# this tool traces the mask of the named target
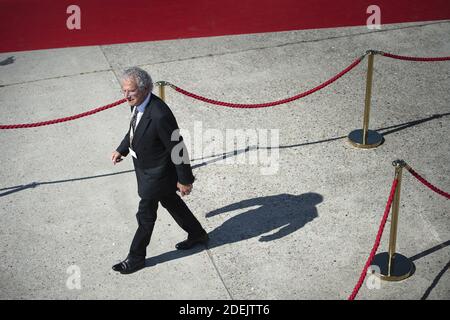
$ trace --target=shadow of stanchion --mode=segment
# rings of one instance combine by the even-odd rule
[[[424,257],[428,255],[444,248],[450,245],[450,240],[448,240],[438,245],[424,251],[416,255],[409,258],[412,261],[414,261]]]
[[[36,182],[32,182],[32,183],[24,185],[15,186],[11,187],[8,187],[0,189],[0,191],[9,190],[0,194],[0,198],[1,197],[30,188],[34,188],[40,184]]]
[[[346,139],[348,136],[339,136],[316,141],[302,143],[275,147],[264,147],[256,146],[246,147],[245,149],[233,150],[232,151],[212,156],[193,159],[190,161],[198,161],[207,160],[200,163],[192,166],[193,169],[205,166],[209,164],[224,160],[224,159],[254,150],[264,149],[268,150],[277,149],[283,149],[294,148],[336,141],[339,140]],[[395,125],[382,128],[375,129],[375,131],[379,131],[383,138],[387,135],[395,133],[412,127],[421,124],[450,115],[450,113],[445,113],[443,114],[436,114],[429,117]],[[212,158],[214,159],[206,160],[208,158]]]
[[[431,292],[436,286],[440,280],[443,275],[449,270],[450,266],[450,260],[449,260],[442,270],[441,270],[431,283],[430,287],[428,287],[424,294],[421,298],[421,300],[426,300],[430,294]]]
[[[79,181],[93,179],[110,176],[118,175],[126,173],[134,172],[134,168],[133,170],[129,170],[111,173],[103,174],[92,176],[82,177],[69,179],[49,181],[43,182],[33,182],[29,184],[10,187],[1,188],[0,191],[2,191],[9,190],[0,194],[0,197],[2,197],[13,193],[43,185],[57,184],[62,183]]]
[[[347,136],[340,136],[321,140],[296,144],[280,146],[278,147],[263,147],[257,146],[247,147],[244,149],[235,150],[218,155],[214,155],[207,157],[193,159],[190,161],[197,161],[206,160],[200,163],[192,165],[192,169],[196,169],[225,159],[231,157],[254,150],[265,149],[269,150],[274,149],[283,149],[294,148],[324,143],[331,142],[347,138]],[[0,191],[10,190],[0,194],[0,197],[24,190],[36,187],[40,185],[54,184],[84,180],[116,175],[133,172],[135,170],[128,170],[119,172],[78,178],[41,182],[33,182],[28,184],[2,188],[1,187]],[[445,113],[443,114],[436,114],[429,117],[408,122],[383,128],[376,129],[376,131],[381,131],[388,130],[385,132],[379,132],[384,136],[430,121],[450,115],[450,113]],[[206,159],[208,158],[213,158],[207,161]]]
[[[421,298],[421,300],[426,300],[430,294],[431,292],[436,286],[442,277],[447,271],[450,267],[450,261],[449,261],[434,279]],[[450,245],[450,240],[448,240],[438,245],[424,251],[409,258],[412,261],[414,261],[424,257],[435,252],[444,248]]]
[[[206,248],[210,249],[258,237],[260,242],[267,242],[282,238],[300,229],[308,223],[318,217],[318,212],[316,206],[323,201],[323,196],[319,194],[310,192],[299,195],[283,194],[276,195],[243,200],[215,210],[205,215],[208,219],[220,214],[229,214],[234,211],[239,210],[246,210],[245,211],[229,218],[213,230],[208,233],[210,240]],[[152,266],[198,253],[204,250],[206,246],[198,246],[190,250],[184,251],[175,250],[146,259],[146,266]]]
[[[11,56],[1,61],[0,62],[0,66],[3,66],[11,64],[15,62],[15,60],[14,56]]]
[[[401,124],[383,128],[377,129],[380,131],[387,130],[389,131],[383,132],[379,132],[384,136],[398,132],[405,129],[424,123],[450,115],[450,111],[449,113],[439,114],[435,114],[429,117],[412,121]],[[388,130],[391,129],[393,130]]]

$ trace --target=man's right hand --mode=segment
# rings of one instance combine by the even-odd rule
[[[117,163],[122,161],[123,160],[122,156],[119,152],[115,151],[112,154],[112,158],[111,158],[114,165]]]

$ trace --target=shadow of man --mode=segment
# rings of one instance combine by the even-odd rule
[[[228,205],[210,212],[205,216],[208,218],[238,210],[247,210],[228,219],[209,233],[210,240],[207,246],[209,249],[249,239],[260,236],[259,241],[264,242],[270,241],[284,237],[298,230],[318,216],[316,205],[323,201],[323,197],[319,194],[310,192],[299,195],[283,194],[278,195],[261,197],[245,200]],[[146,266],[151,266],[198,253],[204,249],[204,247],[198,246],[190,250],[182,251],[176,250],[146,259]]]
[[[232,217],[209,233],[210,239],[209,248],[213,248],[219,246],[249,239],[255,237],[260,236],[259,241],[264,242],[270,241],[284,237],[296,231],[318,216],[316,205],[322,202],[323,198],[321,195],[314,193],[307,193],[300,195],[282,194],[274,196],[268,196],[245,200],[238,202],[210,212],[205,216],[208,218],[231,211],[251,208],[251,209]]]

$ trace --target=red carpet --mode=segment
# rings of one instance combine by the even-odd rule
[[[134,0],[129,1],[111,0],[0,0],[0,52],[4,52],[76,46],[95,45],[199,37],[308,29],[363,25],[371,14],[365,13],[368,5],[377,4],[381,9],[381,24],[450,19],[450,0],[357,0],[353,1],[345,0],[203,0]],[[65,25],[70,14],[66,13],[67,7],[72,4],[78,5],[81,10],[81,30],[69,30]]]

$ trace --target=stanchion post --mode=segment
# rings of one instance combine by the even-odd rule
[[[159,88],[159,98],[165,101],[166,97],[165,92],[165,87],[170,84],[169,83],[165,81],[159,81],[155,83]]]
[[[407,278],[412,274],[413,268],[413,264],[411,260],[404,256],[396,252],[396,247],[400,197],[401,189],[402,171],[406,164],[403,160],[397,160],[392,163],[395,168],[395,177],[397,180],[397,186],[394,197],[392,207],[391,223],[389,243],[389,248],[388,252],[384,252],[376,255],[371,265],[379,266],[379,273],[375,272],[382,280],[391,281],[399,281]]]
[[[379,52],[372,50],[367,50],[368,59],[368,63],[366,83],[365,105],[364,112],[363,125],[363,129],[358,129],[353,131],[348,135],[348,139],[351,144],[356,147],[368,149],[378,147],[383,141],[383,137],[377,132],[369,129],[369,122],[371,101],[372,87],[373,73],[374,55]]]
[[[395,167],[395,177],[397,180],[397,186],[394,197],[392,206],[391,223],[389,243],[389,251],[388,249],[389,258],[388,273],[390,276],[392,269],[392,264],[396,249],[397,231],[398,222],[399,208],[401,188],[402,176],[404,164],[403,160],[397,160],[392,163]]]
[[[369,53],[368,58],[368,64],[366,84],[365,106],[364,110],[363,125],[363,137],[362,141],[364,145],[368,145],[368,136],[370,111],[372,91],[373,71],[374,54],[373,53]]]

